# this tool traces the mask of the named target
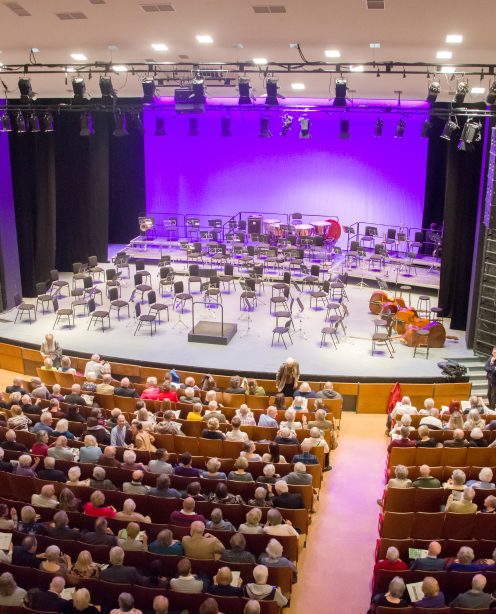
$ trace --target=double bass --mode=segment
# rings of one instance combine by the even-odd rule
[[[374,291],[369,300],[369,309],[372,314],[379,315],[385,311],[389,311],[389,313],[396,313],[401,309],[405,309],[406,307],[403,297],[390,297],[385,291]]]
[[[402,309],[396,313],[395,324],[396,332],[401,335],[400,341],[410,347],[414,347],[416,344],[418,330],[427,330],[429,333],[428,341],[431,348],[439,348],[444,347],[446,339],[446,331],[443,324],[438,321],[432,321],[427,318],[423,318],[419,317],[417,311],[413,308]]]

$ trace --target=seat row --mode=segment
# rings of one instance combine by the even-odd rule
[[[451,466],[429,466],[431,477],[435,478],[443,482],[448,480],[452,475],[453,469],[460,469],[465,473],[467,480],[472,480],[470,479],[478,480],[480,471],[484,467],[480,466]],[[415,465],[413,466],[407,466],[408,474],[408,478],[413,481],[419,477],[420,471],[420,466]],[[396,467],[392,466],[389,469],[387,473],[387,479],[395,477],[395,471]],[[496,466],[486,465],[485,467],[490,468],[496,476]]]
[[[165,595],[169,600],[170,608],[176,611],[186,610],[193,614],[198,614],[200,606],[207,599],[208,594],[203,593],[197,594],[183,593],[161,588],[154,588],[136,585],[113,583],[98,579],[83,579],[77,584],[78,588],[87,588],[90,593],[93,605],[101,606],[105,612],[117,605],[119,595],[124,592],[132,594],[140,608],[147,611],[153,611],[153,599],[158,595]],[[48,585],[53,576],[38,570],[20,567],[0,562],[0,573],[11,572],[17,584],[28,590],[32,588],[48,589]],[[239,597],[214,597],[225,614],[238,614],[242,611],[247,600]],[[262,614],[278,614],[280,610],[275,601],[260,601]],[[35,614],[35,611],[21,607],[7,607],[1,609],[7,614]]]
[[[440,538],[436,540],[441,546],[441,558],[456,558],[460,548],[466,546],[473,549],[475,556],[475,560],[482,559],[491,559],[496,548],[496,539],[464,539],[462,540]],[[409,549],[420,549],[427,550],[431,540],[414,539],[412,538],[398,539],[381,537],[377,541],[375,559],[376,561],[383,560],[386,556],[389,547],[396,547],[400,554],[400,559],[405,562],[409,560],[410,556]]]
[[[405,488],[407,489],[389,487],[385,491],[383,501],[383,508],[385,511],[402,512],[418,511],[427,512],[436,512],[440,510],[440,506],[445,504],[452,490],[445,488]],[[496,491],[485,489],[475,488],[475,495],[473,502],[477,505],[479,509],[483,509],[486,497]]]
[[[477,448],[473,447],[465,448],[452,448],[448,447],[438,448],[412,448],[393,447],[389,456],[387,465],[388,467],[395,466],[400,464],[410,466],[426,464],[430,466],[491,466],[496,465],[496,448]]]
[[[439,512],[398,512],[386,511],[379,517],[379,533],[380,537],[399,539],[413,538],[414,539],[435,540],[439,538],[450,539],[487,539],[496,535],[496,514],[463,514]]]

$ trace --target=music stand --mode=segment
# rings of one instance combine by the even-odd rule
[[[360,262],[361,278],[357,285],[355,286],[362,288],[368,288],[369,286],[364,280],[364,272],[363,265],[364,263],[363,258],[360,257],[359,262]]]
[[[346,235],[347,233],[347,253],[349,250],[350,235],[354,232],[352,227],[350,226],[343,226],[343,231]]]
[[[308,338],[305,332],[302,327],[302,320],[308,318],[304,318],[303,313],[305,309],[304,305],[300,298],[298,297],[297,296],[296,300],[299,310],[299,312],[296,317],[297,318],[299,322],[299,326],[298,330],[295,331],[295,335],[298,335],[302,337],[306,340],[308,340]]]
[[[242,300],[245,306],[246,310],[238,319],[239,321],[244,320],[247,322],[247,328],[243,333],[239,335],[240,339],[250,335],[255,337],[259,337],[261,335],[252,330],[251,324],[253,319],[251,314],[253,310],[250,307],[249,300],[243,297]]]

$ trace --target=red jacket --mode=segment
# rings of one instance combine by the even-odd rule
[[[387,449],[388,453],[390,453],[392,448],[395,447],[414,447],[416,446],[416,442],[412,440],[404,438],[400,438],[402,439],[397,439],[392,441],[389,445]]]
[[[150,400],[160,400],[161,392],[160,388],[157,386],[155,387],[150,387],[145,389],[140,396],[141,399]]]
[[[397,571],[406,570],[408,569],[408,565],[399,559],[394,562],[390,562],[388,559],[384,559],[377,562],[374,567],[374,577],[376,577],[379,570],[384,570]]]

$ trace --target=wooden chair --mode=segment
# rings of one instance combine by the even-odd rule
[[[414,511],[415,488],[394,488],[388,487],[385,491],[383,511],[406,512]]]
[[[409,556],[409,549],[414,547],[414,540],[411,538],[401,539],[379,538],[376,549],[376,561],[384,559],[386,555],[388,548],[393,546],[397,548],[400,553],[400,560],[408,560]]]
[[[380,537],[385,537],[399,539],[405,539],[412,536],[412,530],[415,519],[415,512],[406,512],[402,513],[396,512],[390,512],[386,511],[383,516],[382,524],[380,532]]]
[[[411,528],[411,536],[415,539],[435,540],[443,536],[443,531],[445,516],[444,512],[416,512],[415,515],[414,521]]]
[[[443,530],[443,537],[454,539],[471,539],[475,528],[476,514],[463,514],[451,513],[447,512],[446,515]]]
[[[415,488],[414,507],[414,512],[437,512],[440,510],[440,506],[445,503],[449,492],[443,488]]]
[[[203,438],[199,437],[197,441],[198,441],[198,449],[199,455],[207,457],[221,457],[223,454],[223,440]]]

